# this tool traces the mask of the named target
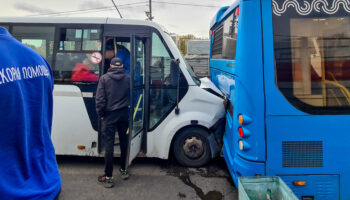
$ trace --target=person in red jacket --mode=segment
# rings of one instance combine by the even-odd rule
[[[98,80],[98,76],[95,74],[91,72],[91,68],[87,65],[82,63],[77,63],[74,68],[72,73],[72,77],[71,80],[74,81],[94,82],[97,82]]]

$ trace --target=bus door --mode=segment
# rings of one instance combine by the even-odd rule
[[[130,70],[131,78],[130,93],[131,97],[130,102],[129,129],[127,133],[129,139],[127,160],[126,165],[130,165],[133,160],[137,155],[140,152],[142,144],[145,139],[145,132],[147,124],[147,120],[145,120],[146,115],[147,111],[147,88],[145,88],[145,68],[146,64],[150,61],[146,58],[149,53],[146,49],[149,40],[145,37],[140,37],[133,35],[131,41],[131,63]]]

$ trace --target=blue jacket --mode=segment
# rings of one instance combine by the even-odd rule
[[[0,27],[0,138],[0,199],[4,199],[8,200],[15,199],[53,199],[58,193],[61,187],[61,181],[56,161],[54,149],[51,139],[51,132],[53,105],[53,83],[52,72],[47,62],[38,54],[31,49],[23,45],[11,36],[6,29]]]

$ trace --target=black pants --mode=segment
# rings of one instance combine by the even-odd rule
[[[105,175],[109,177],[113,175],[113,161],[114,145],[115,135],[116,129],[118,132],[120,144],[121,156],[121,167],[124,171],[126,164],[126,155],[128,142],[128,138],[126,132],[129,126],[128,114],[128,108],[118,109],[114,111],[106,113],[103,120],[104,123],[103,138],[105,150],[105,157],[104,155],[105,163]]]

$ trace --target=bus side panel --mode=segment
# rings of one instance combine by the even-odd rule
[[[82,96],[81,91],[77,86],[69,85],[56,85],[53,93],[54,97],[54,107],[53,118],[52,133],[51,135],[56,154],[59,155],[69,155],[92,156],[98,156],[97,148],[91,144],[95,141],[97,144],[97,137],[98,135],[91,125],[87,110]],[[79,145],[85,146],[85,149],[80,150],[76,147]]]
[[[350,141],[350,135],[345,133],[350,129],[350,116],[346,115],[310,115],[299,110],[289,103],[278,88],[276,84],[273,38],[272,9],[272,2],[267,0],[262,2],[264,46],[264,64],[266,107],[266,147],[267,151],[266,172],[267,177],[276,175],[292,177],[287,179],[290,183],[291,180],[309,180],[311,185],[316,185],[309,188],[316,195],[314,199],[330,199],[323,197],[327,191],[338,192],[338,194],[330,198],[335,200],[338,196],[342,199],[350,199],[350,192],[347,188],[348,181],[350,176],[350,161],[347,157],[350,151],[350,148],[347,141]],[[291,187],[298,193],[299,197],[305,195],[309,195],[310,191],[300,189],[301,188]],[[317,178],[316,175],[325,175],[322,180]],[[334,176],[339,177],[339,181]]]
[[[244,146],[242,151],[237,144],[235,151],[244,159],[256,162],[265,162],[265,137],[264,132],[265,128],[264,119],[265,106],[264,97],[264,90],[262,58],[262,36],[260,8],[260,1],[247,0],[249,1],[241,1],[240,8],[239,17],[237,43],[237,50],[235,71],[235,75],[237,75],[236,84],[236,88],[233,106],[234,108],[233,120],[234,126],[234,139],[236,144],[241,140]],[[245,121],[242,126],[238,121],[238,115],[242,114]],[[244,136],[240,138],[238,131],[239,127],[243,128]]]
[[[350,130],[350,124],[343,121],[350,121],[350,116],[341,116],[272,116],[267,118],[267,175],[307,174],[328,175],[340,175],[341,197],[349,197],[350,193],[346,188],[347,182],[350,175],[350,160],[346,157],[350,151],[350,146],[342,141],[350,141],[350,134],[344,134],[344,130]],[[331,176],[325,176],[324,180],[327,184],[323,182],[318,182],[313,190],[319,198],[327,194],[323,192],[336,190],[338,195],[338,182],[333,180]],[[302,190],[298,192],[302,195],[309,195],[310,191]],[[294,178],[294,180],[304,179],[304,176]]]
[[[235,153],[235,148],[237,145],[234,135],[236,132],[234,127],[233,118],[233,106],[232,108],[234,98],[235,90],[235,76],[231,74],[223,72],[223,71],[212,68],[210,70],[212,80],[217,87],[225,94],[229,102],[227,108],[226,119],[225,132],[223,140],[226,147],[227,155],[231,159],[233,160]],[[227,61],[227,63],[231,63],[229,62]],[[233,61],[230,62],[233,63]]]
[[[294,194],[300,199],[302,199],[306,197],[315,197],[315,199],[339,199],[339,176],[337,175],[301,175],[283,176],[285,175],[281,176],[281,177],[286,184],[292,189]],[[296,180],[305,180],[308,184],[304,186],[294,186],[293,183]]]

